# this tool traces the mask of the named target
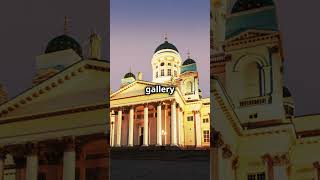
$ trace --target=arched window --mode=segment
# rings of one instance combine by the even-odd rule
[[[192,81],[188,81],[186,84],[186,93],[191,94],[189,93],[193,93],[193,85]]]
[[[252,97],[257,97],[261,95],[261,83],[260,85],[261,77],[261,71],[259,66],[256,62],[253,62],[246,64],[241,71],[242,71],[242,81],[243,91],[245,98]]]

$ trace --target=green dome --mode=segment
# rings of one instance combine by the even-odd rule
[[[51,40],[48,44],[46,48],[45,53],[50,53],[65,50],[69,49],[73,49],[79,56],[82,56],[82,49],[79,43],[71,37],[66,35],[61,35]]]
[[[165,49],[169,49],[174,50],[178,52],[179,52],[177,48],[172,44],[167,41],[164,42],[164,43],[160,45],[156,48],[155,53],[161,50]]]
[[[193,59],[189,58],[188,59],[184,61],[182,65],[187,65],[196,63]]]
[[[135,75],[133,73],[129,72],[130,73],[125,74],[124,78],[127,78],[134,77],[132,78],[136,79]]]
[[[231,16],[227,19],[226,26],[226,38],[228,39],[237,35],[240,33],[245,31],[251,29],[255,30],[278,31],[278,23],[276,14],[276,10],[275,6],[271,6],[271,8],[263,9],[264,8],[257,10],[259,11],[254,11],[250,13],[245,13],[237,15]],[[269,5],[273,5],[273,1],[269,0],[238,0],[235,4],[233,8],[232,13],[249,10],[249,9],[253,9],[257,8],[257,6],[261,7]]]
[[[273,0],[238,0],[234,5],[231,13],[236,13],[244,11],[250,10],[267,6],[273,6],[274,4]]]

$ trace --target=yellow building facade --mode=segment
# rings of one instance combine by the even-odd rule
[[[108,124],[109,105],[108,101],[109,93],[109,62],[101,59],[99,53],[99,36],[93,32],[90,38],[91,42],[89,58],[83,55],[81,46],[71,36],[64,34],[53,39],[49,42],[44,53],[36,58],[36,74],[33,79],[33,86],[11,99],[6,99],[5,90],[1,89],[0,122],[0,180],[62,180],[108,179],[109,173],[109,145]]]
[[[238,0],[233,4],[227,0],[213,0],[211,10],[211,45],[211,98],[213,117],[211,122],[212,128],[211,161],[211,179],[216,180],[245,180],[318,180],[320,176],[320,171],[318,151],[320,150],[319,127],[319,115],[294,116],[294,100],[288,88],[284,86],[283,75],[284,63],[285,59],[282,48],[281,37],[276,10],[276,2],[269,0]]]
[[[116,147],[149,146],[164,146],[168,145],[183,148],[193,147],[202,148],[210,147],[210,99],[202,97],[198,79],[199,75],[197,69],[195,61],[189,57],[187,60],[183,61],[177,48],[166,39],[164,43],[158,46],[153,55],[151,62],[152,72],[152,81],[146,81],[142,79],[142,73],[138,73],[137,76],[130,72],[126,74],[122,80],[120,89],[112,93],[110,99],[110,136],[111,146]],[[173,92],[147,93],[156,87],[169,88],[174,88]]]

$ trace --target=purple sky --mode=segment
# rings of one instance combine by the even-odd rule
[[[132,72],[136,74],[140,71],[143,72],[143,79],[150,81],[152,80],[151,58],[155,50],[164,40],[164,34],[167,33],[169,42],[173,43],[178,49],[184,61],[187,57],[187,52],[190,48],[191,57],[196,60],[200,78],[200,84],[204,97],[209,97],[210,84],[209,77],[210,68],[209,63],[210,43],[209,39],[210,17],[210,0],[164,0],[160,1],[148,0],[111,0],[111,27],[110,31],[111,39],[111,49],[110,53],[111,57],[111,87],[113,91],[117,90],[125,73],[129,72],[131,65]]]

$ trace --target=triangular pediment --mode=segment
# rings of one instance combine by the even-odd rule
[[[261,30],[249,29],[251,30],[247,30],[240,33],[234,36],[233,36],[226,41],[226,43],[228,43],[238,41],[254,38],[265,36],[271,35],[277,33],[277,31],[265,30]]]
[[[117,99],[128,98],[132,97],[141,96],[145,95],[145,91],[146,87],[154,86],[158,85],[165,86],[171,86],[168,84],[162,84],[145,81],[136,81],[132,83],[121,88],[117,91],[111,95],[111,101]]]
[[[148,95],[145,94],[145,91],[146,87],[151,87],[160,86],[158,85],[165,87],[173,86],[174,85],[163,83],[156,83],[145,81],[136,81],[132,83],[121,88],[112,94],[110,100],[110,106],[111,108],[135,104],[140,104],[170,100],[174,99],[178,102],[182,103],[186,103],[182,96],[180,91],[176,86],[174,93],[170,95],[169,93],[156,93]]]
[[[0,106],[0,112],[1,116],[0,119],[6,119],[14,117],[20,117],[40,114],[65,110],[72,109],[79,107],[85,107],[100,104],[105,104],[108,102],[109,92],[108,88],[109,64],[107,61],[90,60],[81,60],[47,80],[23,92]]]

